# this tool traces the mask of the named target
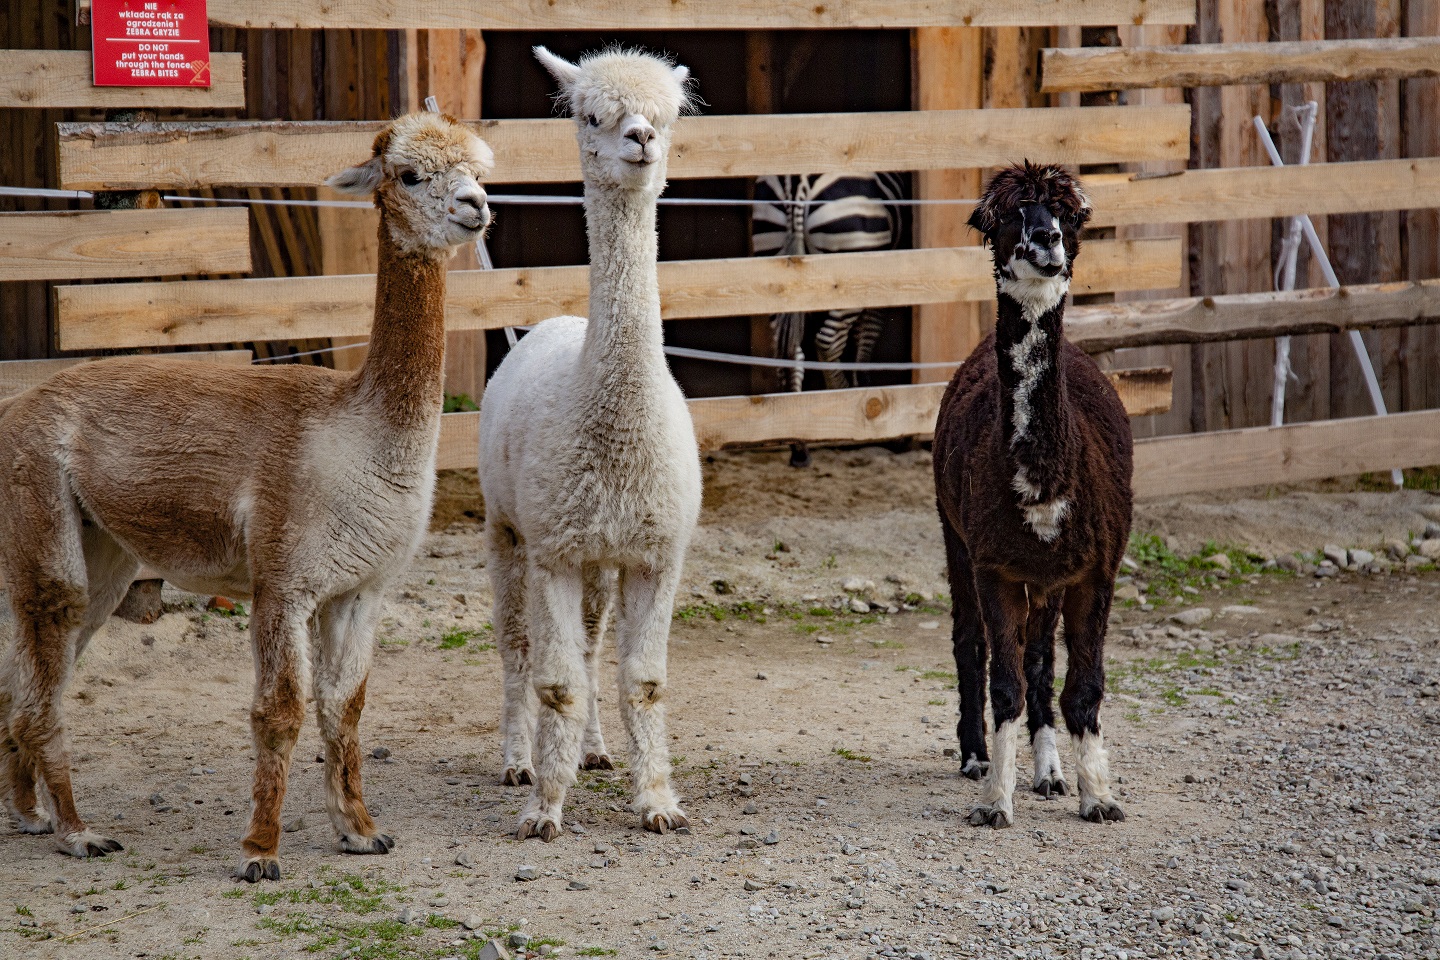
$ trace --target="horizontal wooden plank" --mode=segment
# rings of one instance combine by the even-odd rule
[[[1314,82],[1360,81],[1387,78],[1440,76],[1440,37],[1397,38],[1257,43],[1200,44],[1150,47],[1100,47],[1045,49],[1042,54],[1042,92]]]
[[[1091,175],[1085,182],[1095,208],[1092,226],[1189,222],[1419,209],[1440,207],[1440,157],[1339,163],[1191,170],[1171,175]]]
[[[675,179],[841,171],[920,170],[1000,165],[1019,158],[1073,164],[1187,158],[1189,150],[1189,108],[1183,104],[1153,106],[827,114],[688,117],[677,122],[667,174]],[[61,180],[68,189],[192,188],[211,186],[314,186],[331,174],[365,158],[383,122],[246,122],[204,123],[73,123],[60,125]],[[493,120],[473,123],[495,152],[496,166],[489,183],[572,182],[580,177],[573,121],[565,120]]]
[[[1135,446],[1135,494],[1140,497],[1155,497],[1243,486],[1266,486],[1389,470],[1440,464],[1440,409],[1416,412],[1171,437],[1138,441]]]
[[[91,52],[69,50],[2,50],[0,54],[0,108],[80,108],[84,109],[151,108],[223,109],[244,107],[243,55],[238,53],[211,53],[211,85],[207,87],[103,87],[94,85]]]
[[[666,30],[711,29],[715,30],[1022,26],[1142,24],[1194,24],[1194,0],[1011,0],[1002,4],[983,0],[796,0],[733,0],[729,2],[661,0],[284,0],[210,0],[207,12],[212,23],[251,28],[364,29],[597,30],[608,31],[633,29]]]
[[[778,445],[796,441],[858,443],[932,434],[946,383],[693,399],[688,402],[700,450],[715,450],[730,447]],[[1131,416],[1162,412],[1170,406],[1171,371],[1165,367],[1113,371],[1109,375]],[[471,469],[477,464],[479,413],[444,415],[436,469]]]
[[[1440,322],[1440,280],[1430,280],[1320,289],[1134,302],[1072,307],[1065,318],[1067,336],[1089,352],[1153,345],[1210,342],[1304,334],[1341,332],[1352,329],[1375,328]]]
[[[346,276],[64,286],[56,288],[59,344],[67,351],[366,335],[373,318],[374,276]],[[668,319],[991,299],[994,293],[991,257],[982,247],[805,256],[666,261],[659,264],[662,314]],[[588,312],[588,266],[450,272],[447,276],[447,327],[453,331],[529,325],[557,315]],[[1078,293],[1173,287],[1179,283],[1182,247],[1178,238],[1089,242],[1078,260],[1073,288]]]
[[[71,357],[63,358],[0,362],[0,398],[21,393],[43,382],[55,373],[73,366],[103,358],[95,357]],[[156,359],[179,359],[210,363],[249,365],[253,358],[251,350],[218,350],[214,351],[194,351],[182,353],[152,354]]]
[[[252,270],[248,211],[242,208],[196,208],[192,209],[120,210],[0,213],[0,281],[173,276],[188,274],[246,273]]]

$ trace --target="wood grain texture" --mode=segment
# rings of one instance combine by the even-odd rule
[[[1368,211],[1425,209],[1440,203],[1440,158],[1420,158],[1276,167],[1263,166],[1192,170],[1171,176],[1131,178],[1125,175],[1091,175],[1085,182],[1096,210],[1091,226],[1109,226],[1157,221],[1194,222],[1273,218],[1303,214],[1319,215]]]
[[[68,286],[56,288],[60,348],[78,350],[365,335],[373,317],[374,276],[345,276]],[[673,319],[991,299],[994,293],[991,257],[982,247],[805,256],[669,261],[659,263],[662,316]],[[562,314],[586,315],[588,307],[588,266],[452,272],[448,277],[447,324],[450,330],[479,330],[532,324]],[[1078,293],[1176,285],[1181,255],[1179,239],[1091,242],[1078,262],[1072,288]]]
[[[91,52],[78,50],[2,50],[0,56],[4,69],[0,73],[0,108],[78,108],[87,109],[152,108],[216,109],[244,108],[245,100],[242,55],[237,53],[211,53],[211,87],[114,87],[94,85]]]
[[[1363,417],[1144,440],[1135,444],[1135,496],[1158,497],[1243,486],[1275,485],[1440,463],[1440,411],[1421,411],[1381,417]]]
[[[1328,288],[1123,303],[1071,307],[1065,322],[1067,336],[1088,352],[1161,344],[1204,343],[1303,334],[1343,332],[1352,329],[1390,328],[1440,322],[1440,279],[1345,287],[1335,291]]]
[[[252,269],[249,233],[249,214],[245,209],[105,210],[0,214],[0,281],[173,276],[188,274],[246,273]]]
[[[932,434],[946,383],[692,399],[688,403],[700,450],[716,450],[728,447],[781,445],[793,442],[868,442]],[[1156,412],[1170,403],[1170,371],[1163,368],[1112,372],[1110,378],[1131,416]],[[443,417],[437,469],[472,469],[477,463],[479,413],[448,414]]]
[[[1024,155],[1037,162],[1096,163],[1152,159],[1184,159],[1189,149],[1189,108],[1181,104],[1142,108],[1079,108],[689,117],[677,122],[668,169],[671,179],[886,170],[925,170],[1002,165]],[[79,123],[61,124],[60,177],[67,188],[118,190],[215,186],[315,186],[329,175],[365,158],[383,122],[248,121],[121,124]],[[571,120],[481,120],[472,125],[494,150],[497,165],[488,183],[572,182],[581,179],[574,127]]]
[[[43,382],[57,372],[79,364],[101,359],[97,357],[65,358],[0,362],[0,398],[21,393]],[[157,359],[189,360],[206,363],[245,365],[251,362],[253,355],[250,350],[219,350],[179,353],[157,354],[150,355]]]
[[[1042,90],[1049,92],[1284,83],[1351,81],[1391,78],[1440,76],[1440,37],[1416,37],[1399,39],[1234,43],[1118,48],[1045,49],[1042,54]]]
[[[884,28],[964,26],[1044,26],[1058,24],[1097,25],[1118,23],[1194,23],[1194,4],[1185,0],[1009,0],[1006,4],[976,0],[795,0],[593,0],[210,0],[207,12],[212,23],[249,28],[308,28],[534,30],[622,30],[626,29],[689,30]]]

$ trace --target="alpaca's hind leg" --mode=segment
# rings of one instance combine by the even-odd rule
[[[344,852],[355,854],[387,854],[395,844],[393,838],[378,831],[363,801],[361,770],[362,763],[358,729],[372,657],[375,625],[380,611],[380,591],[350,593],[327,602],[320,610],[314,689],[319,726],[325,746],[326,800],[327,810]]]
[[[1041,604],[1031,606],[1027,623],[1024,661],[1026,680],[1026,709],[1034,766],[1033,791],[1045,797],[1066,795],[1068,789],[1063,774],[1056,742],[1053,700],[1055,630],[1060,614],[1061,594],[1054,594]]]
[[[521,813],[516,838],[537,836],[548,842],[560,834],[564,796],[576,778],[587,715],[585,656],[586,638],[583,619],[583,577],[579,566],[567,565],[551,568],[533,564],[527,572],[529,621],[531,625],[533,685],[540,704],[536,743],[536,780],[534,790]]]
[[[621,714],[631,745],[632,774],[635,797],[632,804],[646,830],[662,833],[690,825],[687,816],[681,808],[670,782],[671,767],[663,701],[666,686],[668,637],[673,605],[679,579],[679,562],[665,569],[631,567],[621,570],[619,590],[620,600],[617,627],[619,654],[619,685]]]
[[[612,570],[593,567],[586,569],[584,576],[584,622],[588,641],[585,656],[588,685],[588,716],[582,747],[581,768],[589,770],[613,770],[613,761],[605,747],[599,717],[599,659],[616,589],[616,573]]]
[[[1068,653],[1067,677],[1059,703],[1075,748],[1079,811],[1082,818],[1097,823],[1125,820],[1124,812],[1111,793],[1108,764],[1099,715],[1105,687],[1103,649],[1111,599],[1111,588],[1107,582],[1096,585],[1084,584],[1068,588],[1064,600],[1065,639]]]
[[[531,676],[530,632],[526,604],[526,558],[524,545],[512,527],[497,515],[487,523],[488,562],[494,595],[492,619],[502,664],[503,688],[501,731],[503,746],[501,783],[510,786],[529,785],[535,782],[532,749],[536,734],[537,703]]]
[[[1022,649],[1027,616],[1027,601],[1023,584],[1005,580],[992,572],[976,571],[976,590],[990,648],[990,695],[994,725],[990,765],[982,792],[982,803],[973,809],[969,818],[972,824],[1007,828],[1014,823],[1013,796],[1016,775],[1017,736],[1025,692],[1022,665]]]
[[[946,523],[944,531],[948,573],[952,599],[952,643],[957,670],[960,706],[957,734],[961,752],[961,774],[973,780],[982,779],[989,767],[989,755],[985,741],[984,716],[985,675],[987,656],[985,635],[975,592],[973,573],[966,546]]]
[[[248,831],[241,844],[245,859],[235,873],[240,878],[253,883],[261,879],[279,880],[278,850],[281,808],[286,791],[291,755],[303,723],[309,623],[313,607],[309,602],[275,593],[264,586],[262,581],[256,593],[251,625],[256,665],[256,683],[252,702],[251,723],[256,762],[252,792],[252,812]]]

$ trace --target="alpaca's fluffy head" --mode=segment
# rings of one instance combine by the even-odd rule
[[[402,251],[445,257],[461,244],[474,241],[489,224],[491,217],[486,194],[480,182],[493,169],[494,157],[488,145],[464,125],[449,116],[432,112],[415,112],[396,119],[377,135],[370,160],[329,177],[325,184],[342,192],[361,195],[373,194],[395,242]]]
[[[1027,161],[1000,171],[990,180],[968,223],[984,235],[993,252],[997,276],[1003,281],[1068,279],[1080,245],[1080,233],[1091,216],[1091,206],[1078,180],[1058,165],[1036,165]]]
[[[639,189],[663,187],[672,127],[677,118],[692,107],[688,69],[639,51],[616,49],[590,54],[574,64],[537,45],[535,55],[561,86],[559,99],[576,121],[583,170],[587,179],[617,187]]]

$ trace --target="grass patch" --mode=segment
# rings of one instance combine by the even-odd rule
[[[1145,594],[1151,602],[1161,604],[1197,594],[1189,592],[1211,591],[1217,585],[1263,573],[1268,576],[1290,577],[1294,573],[1277,567],[1267,570],[1263,568],[1263,558],[1241,548],[1207,541],[1194,556],[1184,557],[1170,550],[1158,535],[1132,533],[1127,554],[1143,568],[1135,576],[1146,581]],[[1207,559],[1221,553],[1229,560],[1229,571]],[[1136,601],[1124,601],[1125,606],[1137,606]]]
[[[446,631],[440,638],[438,644],[439,649],[448,651],[463,649],[473,644],[478,648],[484,650],[494,650],[494,643],[477,643],[484,634],[484,631],[470,630],[456,627]]]
[[[596,946],[587,946],[577,950],[577,955],[589,957],[612,956],[618,955],[618,951],[613,949]]]
[[[872,757],[843,747],[832,750],[835,754],[843,759],[855,762],[866,763],[872,762]]]

